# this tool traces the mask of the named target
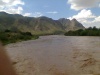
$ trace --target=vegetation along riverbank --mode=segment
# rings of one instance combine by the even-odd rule
[[[17,32],[12,31],[8,30],[3,31],[5,32],[0,32],[0,40],[3,44],[4,45],[11,43],[13,43],[23,41],[29,40],[38,39],[40,37],[36,35],[33,35],[29,32],[19,32],[21,31]]]
[[[83,30],[81,29],[74,31],[69,31],[64,34],[66,36],[100,36],[100,28],[93,27],[89,27],[89,28]]]

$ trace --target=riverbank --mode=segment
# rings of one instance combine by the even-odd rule
[[[82,37],[76,36],[68,36],[56,35],[53,35],[49,36],[40,36],[40,38],[36,40],[32,40],[20,42],[12,44],[10,44],[6,45],[6,50],[12,61],[12,64],[15,68],[18,74],[19,75],[99,75],[100,73],[100,37],[92,37],[86,36]]]
[[[90,27],[88,28],[83,30],[81,29],[74,31],[69,31],[64,34],[66,36],[100,36],[100,28],[92,27],[94,28]]]
[[[29,40],[34,40],[39,38],[39,36],[35,35],[33,35],[29,32],[14,32],[7,30],[4,32],[0,32],[0,40],[3,44],[4,45],[8,44],[13,43],[24,41]]]

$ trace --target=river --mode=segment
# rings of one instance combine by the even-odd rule
[[[20,42],[12,44],[10,44],[6,46],[6,50],[8,53],[8,54],[12,61],[12,63],[16,70],[18,74],[19,75],[93,75],[100,74],[100,37],[80,36],[71,36],[55,35],[51,35],[49,36],[40,36],[40,38],[36,40],[32,40]]]

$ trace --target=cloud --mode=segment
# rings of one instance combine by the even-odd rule
[[[54,12],[47,12],[45,13],[53,14],[57,14],[59,12],[55,11],[52,11]]]
[[[86,27],[88,27],[93,26],[91,27],[95,26],[100,27],[100,16],[97,16],[93,14],[91,10],[88,10],[84,9],[80,11],[77,15],[73,15],[73,16],[68,18],[68,19],[72,19],[75,18],[80,22]]]
[[[33,15],[33,17],[39,17],[44,15],[40,12],[34,12]]]
[[[79,14],[72,16],[74,17],[70,17],[70,19],[73,18],[79,19],[83,19],[84,17],[84,19],[95,18],[96,16],[90,11],[92,10],[88,10],[84,9],[82,10],[78,13]]]
[[[17,8],[13,7],[9,8],[7,8],[0,10],[1,11],[2,11],[12,14],[21,14],[23,10],[23,8],[19,6]]]
[[[24,16],[31,16],[32,13],[25,13]]]
[[[96,22],[100,22],[100,16],[96,17],[94,21]]]
[[[21,0],[0,0],[0,11],[2,11],[12,14],[22,14],[23,10],[22,5],[26,4]]]
[[[7,6],[13,6],[20,5],[24,5],[25,3],[21,0],[0,0],[0,5]]]
[[[99,4],[100,0],[68,0],[68,3],[71,4],[71,9],[77,10],[81,10],[82,9],[94,7],[98,6],[99,8]]]

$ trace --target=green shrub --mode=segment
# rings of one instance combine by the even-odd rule
[[[64,34],[64,35],[69,36],[100,36],[100,29],[95,27],[91,28],[93,27],[90,27],[84,30],[80,29],[80,30],[73,31],[69,31]]]
[[[28,40],[35,39],[39,38],[39,36],[33,35],[29,32],[16,32],[18,33],[14,32],[9,32],[9,30],[7,30],[5,31],[0,33],[0,40],[5,46],[5,44],[14,43],[19,41],[23,41]]]

